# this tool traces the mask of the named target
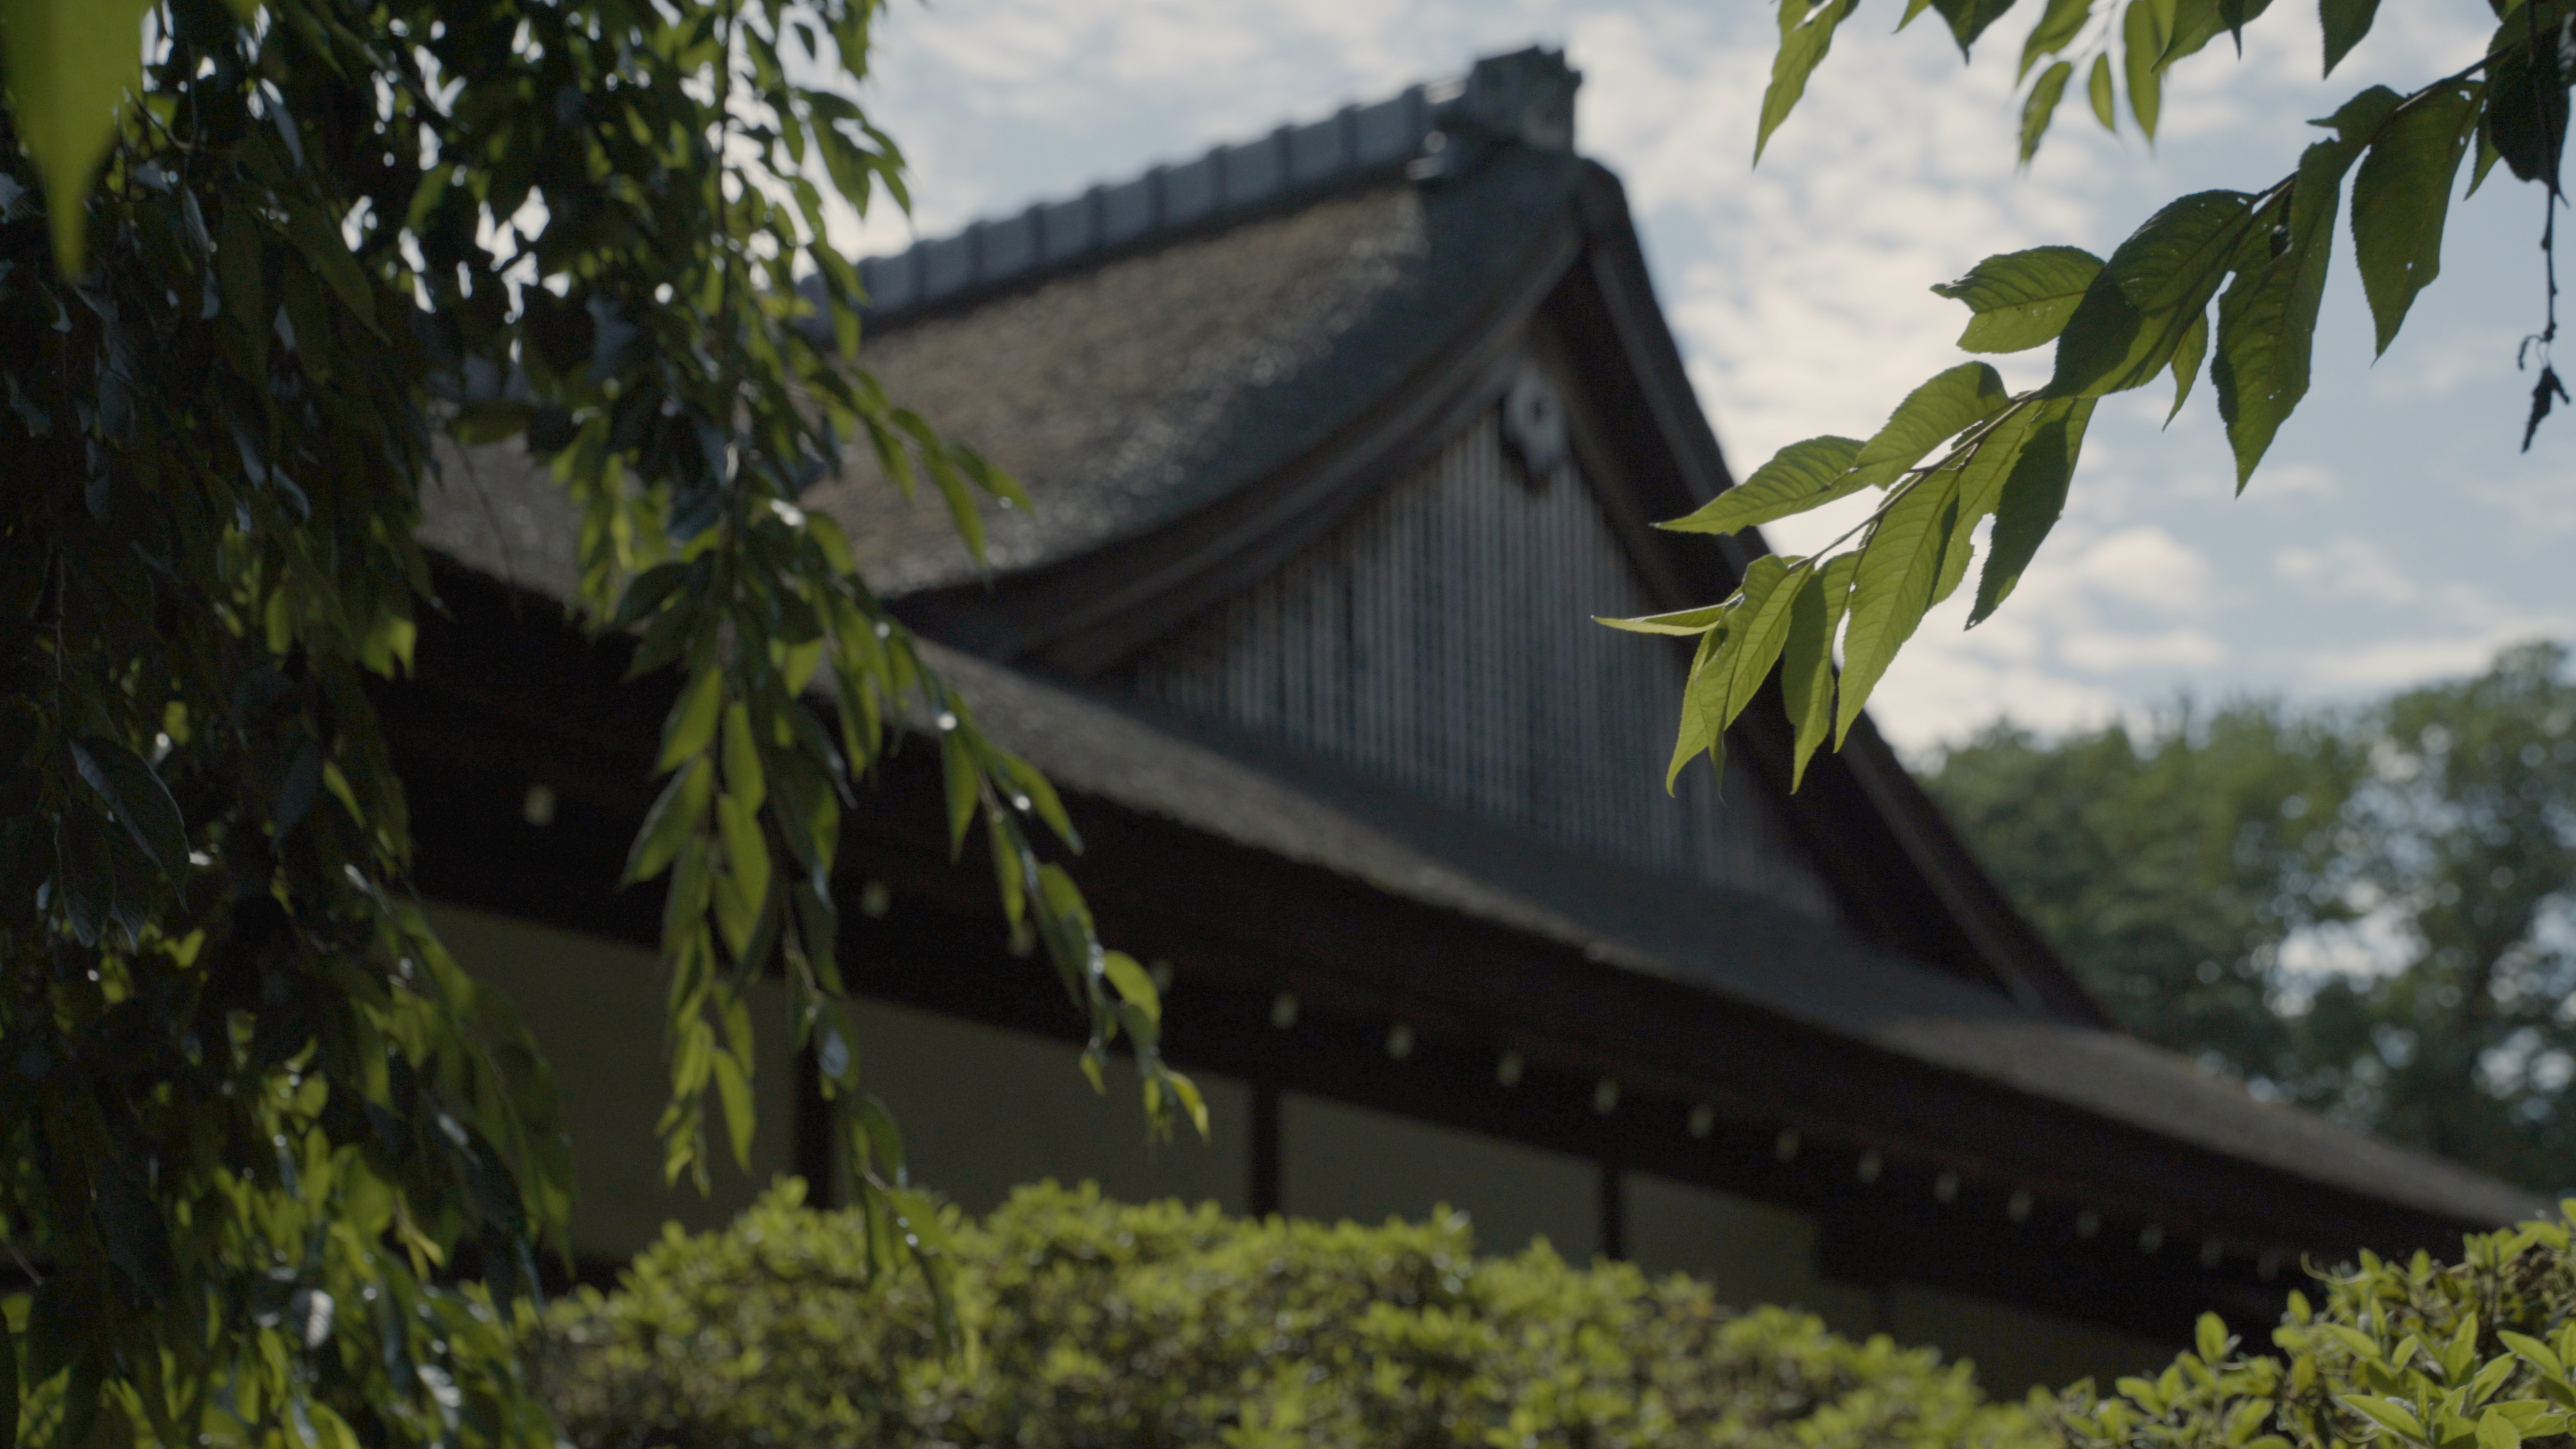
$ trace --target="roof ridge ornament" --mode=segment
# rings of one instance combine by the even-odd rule
[[[1536,47],[1478,59],[1465,77],[1411,88],[1372,105],[1350,105],[1319,121],[1281,127],[1256,140],[1219,146],[1188,162],[1158,165],[1124,183],[1096,185],[1073,199],[1037,203],[1016,216],[975,221],[954,235],[921,241],[899,254],[859,262],[871,317],[887,317],[955,297],[1332,186],[1395,173],[1425,183],[1460,174],[1497,144],[1565,153],[1573,151],[1574,93],[1581,79],[1559,49]]]

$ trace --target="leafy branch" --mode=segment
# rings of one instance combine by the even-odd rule
[[[1961,279],[1932,289],[1971,310],[1961,349],[2000,355],[2056,343],[2050,381],[2014,395],[1985,362],[1956,365],[1916,388],[1867,441],[1831,436],[1796,442],[1699,510],[1663,528],[1728,535],[1876,489],[1882,495],[1862,522],[1810,558],[1757,558],[1732,596],[1710,607],[1607,623],[1630,631],[1698,637],[1668,779],[1703,751],[1722,762],[1724,733],[1778,667],[1794,740],[1793,783],[1829,737],[1838,747],[1923,615],[1964,583],[1981,525],[1993,523],[1969,625],[1983,622],[2013,592],[2062,512],[2097,400],[2171,376],[2176,414],[2206,365],[2243,488],[2309,387],[2312,346],[2347,176],[2353,184],[2349,224],[2380,353],[2392,343],[2419,293],[2435,279],[2453,181],[2475,142],[2472,193],[2499,160],[2521,180],[2545,182],[2553,209],[2567,117],[2568,51],[2576,48],[2576,0],[2500,0],[2496,34],[2478,62],[2406,95],[2372,85],[2318,125],[2331,134],[2306,148],[2295,171],[2259,193],[2213,190],[2182,197],[2157,212],[2105,260],[2075,247],[2050,246],[1986,258]],[[2115,87],[2124,83],[2135,122],[2152,137],[2164,71],[2262,12],[2267,0],[2050,0],[2022,48],[2022,77],[2040,61],[2091,45],[2093,108],[2112,127]],[[1795,105],[1857,0],[1781,0],[1782,39],[1762,111],[1756,154]],[[2027,162],[2072,77],[2075,61],[2060,58],[2030,83],[2019,144]],[[2012,0],[1912,0],[1904,18],[1939,9],[1965,55]],[[2369,31],[2376,0],[2322,0],[2328,71]],[[2543,360],[2530,428],[2564,395],[2545,353],[2554,332],[2554,269],[2550,325],[2525,344]],[[2111,76],[2114,33],[2124,82]]]

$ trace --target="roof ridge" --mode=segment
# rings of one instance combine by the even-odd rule
[[[915,310],[1338,184],[1397,171],[1421,182],[1459,173],[1480,147],[1453,145],[1454,140],[1509,143],[1562,152],[1573,150],[1573,94],[1582,77],[1565,63],[1563,50],[1532,46],[1519,51],[1479,58],[1464,77],[1410,86],[1395,96],[1366,106],[1352,104],[1306,125],[1286,124],[1250,142],[1221,144],[1189,162],[1159,164],[1123,183],[1097,184],[1071,199],[1037,202],[1015,216],[974,221],[955,234],[917,242],[900,253],[859,262],[870,317],[881,318]]]

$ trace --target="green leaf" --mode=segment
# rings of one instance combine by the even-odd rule
[[[2142,386],[2165,368],[2223,280],[2252,223],[2250,195],[2236,191],[2207,191],[2186,196],[2167,205],[2122,243],[2090,285],[2060,335],[2050,396],[2095,396]]]
[[[740,800],[747,811],[757,812],[767,797],[766,781],[747,706],[738,701],[727,706],[723,712],[721,756],[726,790],[730,796]]]
[[[1861,449],[1853,462],[1853,476],[1872,486],[1882,486],[1902,476],[1936,448],[1998,411],[2010,400],[1999,375],[1989,364],[1973,361],[1946,370],[1915,389],[1896,407],[1888,422]]]
[[[1730,606],[1721,604],[1663,614],[1624,619],[1595,616],[1594,621],[1613,628],[1635,633],[1692,637],[1702,635],[1724,618]]]
[[[2112,70],[2108,51],[2096,56],[2088,76],[2088,98],[2094,115],[2105,130],[2116,134],[2117,129]]]
[[[712,796],[713,770],[711,763],[701,757],[672,778],[649,811],[633,843],[621,883],[637,882],[658,875],[672,860],[703,820]]]
[[[2224,1320],[2214,1313],[2203,1313],[2195,1323],[2194,1350],[2205,1365],[2216,1367],[2225,1359],[2231,1338]]]
[[[2047,246],[1985,258],[1959,280],[1933,286],[1934,293],[1964,303],[1974,315],[1957,343],[1965,351],[2007,354],[2035,347],[2059,337],[2104,264],[2101,259],[2077,247]]]
[[[294,209],[289,236],[351,313],[371,330],[377,326],[372,290],[338,228],[309,206]]]
[[[711,1055],[712,1074],[724,1115],[730,1144],[738,1168],[747,1172],[750,1167],[750,1151],[756,1124],[756,1106],[750,1070],[730,1053],[719,1051]]]
[[[2423,94],[2395,112],[2382,126],[2354,176],[2351,219],[2357,266],[2374,319],[2377,351],[2383,354],[2398,332],[2416,295],[2437,277],[2448,203],[2476,116],[2476,87],[2450,86]]]
[[[2209,326],[2206,311],[2197,317],[2177,348],[2170,370],[2175,383],[2175,397],[2166,420],[2168,424],[2178,415],[2191,390],[2205,359],[2209,340]]]
[[[1971,627],[1989,617],[2017,585],[2035,553],[2060,516],[2096,399],[2085,397],[2050,400],[2035,411],[2029,431],[2002,486],[1987,560],[1969,622]]]
[[[1160,1014],[1159,993],[1147,971],[1130,956],[1121,952],[1111,951],[1102,953],[1102,970],[1122,1001],[1142,1012],[1146,1017],[1158,1021]]]
[[[860,1159],[867,1170],[900,1186],[908,1183],[908,1164],[902,1132],[882,1100],[872,1094],[864,1094],[854,1102],[852,1110],[853,1125],[865,1150]]]
[[[142,91],[142,17],[151,6],[141,0],[0,0],[0,45],[5,45],[7,95],[17,138],[35,164],[45,192],[56,264],[66,278],[84,273],[88,191],[115,137],[128,93]]]
[[[2396,1399],[2361,1394],[2337,1395],[2339,1402],[2391,1432],[2418,1440],[2425,1438],[2424,1427],[2411,1408]]]
[[[1792,604],[1790,627],[1783,648],[1782,670],[1784,702],[1793,733],[1793,792],[1799,785],[1809,761],[1831,732],[1835,681],[1832,648],[1848,607],[1853,575],[1859,561],[1858,553],[1843,553],[1808,571]]]
[[[2154,139],[2160,111],[2161,77],[2168,47],[2174,35],[2175,0],[2130,0],[2122,18],[2122,65],[2132,114],[2150,141]]]
[[[2569,117],[2568,96],[2553,32],[2544,29],[2543,37],[2552,41],[2535,50],[2526,37],[2524,18],[2517,15],[2504,22],[2491,49],[2487,68],[2488,96],[2482,133],[2518,180],[2543,182],[2556,192]]]
[[[1782,124],[1801,99],[1808,78],[1829,52],[1835,30],[1850,14],[1858,0],[1822,0],[1810,10],[1809,0],[1779,0],[1781,39],[1762,102],[1758,126],[1755,159],[1757,166],[1770,135]]]
[[[1730,606],[1725,626],[1705,634],[1685,687],[1680,730],[1666,780],[1669,791],[1684,765],[1701,753],[1710,753],[1722,776],[1724,733],[1777,660],[1787,630],[1791,592],[1781,589],[1790,567],[1776,555],[1755,558]]]
[[[186,869],[189,849],[182,815],[172,796],[149,764],[118,743],[100,736],[87,736],[72,745],[71,751],[77,773],[100,797],[117,823],[121,824],[145,857],[166,875],[177,875]]]
[[[656,769],[668,770],[703,751],[713,739],[723,701],[724,675],[722,669],[710,666],[695,672],[666,719],[663,743]]]
[[[942,763],[953,855],[960,849],[980,798],[980,774],[958,730],[951,728],[941,732]]]
[[[2073,73],[2072,62],[2058,61],[2049,68],[2033,86],[2023,108],[2018,158],[2025,167],[2034,159]]]
[[[2540,1340],[2514,1331],[2500,1330],[2497,1338],[2513,1353],[2549,1375],[2564,1375],[2564,1365],[2556,1353]]]
[[[2004,483],[2038,421],[2046,412],[2045,404],[2034,398],[2023,398],[2013,410],[1980,435],[1970,456],[1961,464],[1961,505],[1966,523],[1970,527],[1996,509]]]
[[[1782,650],[1790,624],[1796,588],[1789,586],[1792,575],[1807,572],[1797,567],[1797,561],[1767,555],[1748,568],[1742,604],[1728,626],[1728,680],[1723,713],[1716,723],[1720,731],[1731,725],[1768,678]]]
[[[2375,86],[2347,104],[2334,119],[2338,137],[2311,145],[2303,154],[2286,215],[2275,222],[2269,256],[2239,271],[2220,300],[2212,380],[2236,459],[2240,492],[2283,422],[2303,399],[2309,384],[2313,336],[2331,260],[2335,216],[2343,179],[2366,137],[2397,102],[2394,92]]]
[[[2489,1408],[2478,1418],[2475,1436],[2477,1449],[2519,1449],[2523,1441],[2520,1429],[2510,1418],[2495,1408]]]
[[[1863,445],[1858,440],[1828,435],[1790,444],[1746,478],[1688,516],[1657,525],[1673,531],[1727,534],[1816,507],[1857,491],[1866,484],[1849,476]]]
[[[2324,48],[2323,74],[2330,75],[2343,58],[2368,34],[2373,24],[2380,0],[2320,0]]]
[[[1972,46],[1985,30],[2011,8],[2015,0],[1930,0],[1933,6],[1949,24],[1964,59],[1969,55]]]
[[[1925,474],[1884,508],[1860,553],[1852,596],[1837,714],[1836,743],[1839,748],[1898,649],[1911,636],[1928,607],[1955,524],[1960,475],[1955,469]]]
[[[2041,18],[2025,41],[2017,72],[2017,78],[2025,77],[2041,57],[2058,54],[2080,34],[2092,13],[2093,0],[2049,0]]]
[[[2242,56],[2242,31],[2245,24],[2267,10],[2272,0],[2217,0],[2222,25],[2234,39],[2238,56]]]
[[[773,862],[756,812],[737,796],[719,794],[715,803],[720,836],[724,844],[727,863],[726,876],[734,882],[745,904],[755,913],[764,905],[771,885]]]
[[[2219,34],[2237,34],[2240,54],[2242,25],[2267,10],[2270,0],[2177,0],[2160,68],[2168,71],[2176,62],[2198,52]]]

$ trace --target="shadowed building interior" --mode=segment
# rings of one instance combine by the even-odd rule
[[[864,264],[873,304],[861,357],[894,395],[1020,477],[1039,508],[989,511],[990,568],[969,558],[936,499],[914,505],[862,463],[812,491],[995,738],[1049,772],[1087,840],[1076,869],[1105,936],[1166,976],[1166,1048],[1208,1091],[1210,1139],[1148,1143],[1130,1082],[1094,1097],[1072,1069],[1079,1022],[1043,963],[1011,955],[988,871],[950,863],[934,749],[904,750],[844,827],[840,959],[862,1002],[860,1071],[902,1120],[919,1175],[974,1211],[1038,1177],[1329,1219],[1465,1210],[1490,1251],[1530,1243],[1706,1276],[1729,1299],[1805,1305],[1835,1325],[1972,1355],[1998,1390],[2151,1366],[2209,1309],[2251,1328],[2275,1315],[2302,1259],[2434,1247],[2538,1206],[2501,1184],[2268,1103],[2118,1032],[1975,863],[1866,720],[1792,792],[1776,684],[1731,732],[1724,778],[1700,763],[1663,788],[1689,653],[1591,623],[1722,599],[1763,545],[1654,532],[1733,483],[1659,311],[1617,180],[1573,149],[1571,70],[1533,51]],[[761,1015],[762,1133],[749,1171],[723,1170],[712,1197],[663,1190],[652,1128],[663,1099],[657,890],[612,890],[642,809],[667,685],[621,683],[626,648],[569,627],[576,522],[523,458],[457,458],[427,520],[444,614],[423,630],[417,677],[384,694],[440,928],[461,958],[507,985],[556,1065],[581,1183],[576,1248],[609,1265],[676,1222],[719,1223],[776,1173],[801,1172],[829,1199],[833,1134],[793,1062],[780,992]]]

